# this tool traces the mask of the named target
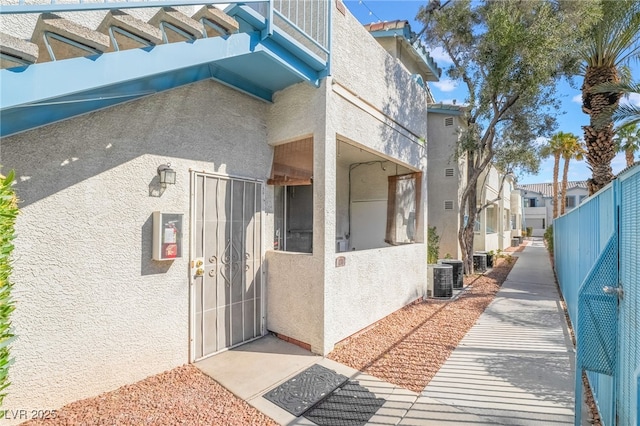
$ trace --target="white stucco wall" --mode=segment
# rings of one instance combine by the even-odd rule
[[[2,144],[3,167],[17,171],[16,191],[21,201],[14,258],[14,274],[16,309],[12,319],[17,337],[11,353],[16,360],[10,371],[11,388],[3,408],[54,409],[71,401],[101,393],[189,362],[189,245],[190,169],[265,180],[271,167],[272,148],[266,143],[266,104],[211,81],[204,81],[3,139]],[[183,214],[183,258],[172,261],[151,261],[152,212],[156,210]],[[170,161],[177,174],[177,183],[167,187],[161,197],[149,195],[160,164]],[[272,196],[266,195],[264,210],[272,212]],[[265,220],[265,229],[272,230],[272,222]]]
[[[277,93],[274,98],[274,103],[270,106],[267,123],[269,131],[268,138],[270,145],[296,140],[309,135],[314,135],[314,218],[313,253],[306,254],[267,251],[267,326],[269,330],[311,345],[312,351],[322,354],[324,341],[324,235],[326,214],[325,203],[326,198],[324,164],[324,150],[327,143],[335,144],[334,140],[325,141],[326,82],[319,88],[314,88],[306,84],[298,84]],[[332,187],[335,182],[335,174],[330,174],[329,177]],[[273,240],[273,231],[267,235],[267,241]]]
[[[327,316],[329,323],[326,329],[325,339],[332,345],[364,328],[387,315],[423,296],[426,285],[426,247],[423,243],[385,248],[341,253],[334,256],[326,285],[332,290],[327,296]],[[336,267],[335,258],[342,255],[345,257],[345,267]]]
[[[452,115],[442,113],[428,112],[428,184],[430,188],[428,200],[428,226],[436,226],[436,232],[440,238],[439,254],[442,259],[448,254],[454,259],[461,259],[462,255],[457,236],[460,223],[459,215],[460,205],[460,192],[464,189],[465,183],[463,179],[464,171],[461,167],[461,162],[454,158],[458,136],[457,131],[458,119]],[[445,126],[445,117],[454,117],[454,126]],[[453,201],[453,210],[445,210],[445,201]],[[453,169],[453,176],[449,177],[445,175],[445,170],[449,168]]]
[[[328,95],[326,160],[325,171],[326,176],[336,175],[335,144],[328,142],[331,135],[353,141],[380,155],[413,170],[426,172],[426,147],[420,138],[426,138],[426,92],[413,81],[410,76],[368,33],[348,11],[345,17],[334,8],[333,18],[332,77],[329,82],[333,85]],[[325,338],[324,353],[330,352],[334,344],[421,296],[426,283],[426,248],[423,243],[345,253],[345,267],[336,267],[336,257],[329,249],[329,243],[335,247],[336,214],[326,216],[325,241],[327,245],[325,264]],[[326,212],[335,211],[335,185],[326,185]],[[423,220],[426,216],[426,179],[422,180]],[[426,227],[420,225],[418,241],[425,242]]]

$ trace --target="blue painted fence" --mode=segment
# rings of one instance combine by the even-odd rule
[[[557,277],[577,337],[576,378],[577,395],[576,406],[576,425],[580,425],[581,385],[581,372],[586,371],[604,425],[636,426],[640,420],[640,250],[640,164],[621,173],[616,180],[572,211],[554,221],[554,252]]]

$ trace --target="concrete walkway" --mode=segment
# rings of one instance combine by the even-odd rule
[[[516,253],[519,258],[501,289],[488,307],[422,393],[401,424],[434,424],[572,425],[574,421],[574,353],[547,252],[541,240],[534,240],[522,253]]]
[[[532,240],[523,252],[515,253],[519,258],[500,291],[423,392],[419,395],[327,359],[312,354],[298,347],[269,336],[197,363],[198,367],[243,399],[281,424],[314,425],[309,420],[293,416],[261,397],[267,392],[316,362],[358,381],[377,396],[387,401],[370,420],[369,424],[400,425],[571,425],[574,420],[574,353],[566,325],[547,252],[541,240]]]

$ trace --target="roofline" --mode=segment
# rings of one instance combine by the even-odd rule
[[[466,107],[450,104],[446,104],[439,103],[427,105],[427,109],[428,113],[446,114],[451,115],[461,116],[466,111]]]
[[[429,71],[434,77],[433,79],[429,79],[426,81],[439,81],[442,74],[442,70],[435,61],[429,54],[418,38],[412,44],[411,39],[413,35],[410,29],[410,25],[406,24],[403,28],[385,29],[368,32],[375,38],[382,38],[393,37],[400,38],[402,43],[406,44],[409,51],[413,54],[423,63],[424,63]]]

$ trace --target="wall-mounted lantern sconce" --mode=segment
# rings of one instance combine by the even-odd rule
[[[166,187],[168,184],[171,185],[175,184],[176,180],[176,173],[171,167],[171,163],[163,164],[157,167],[157,172],[159,176],[159,180],[163,187]]]

